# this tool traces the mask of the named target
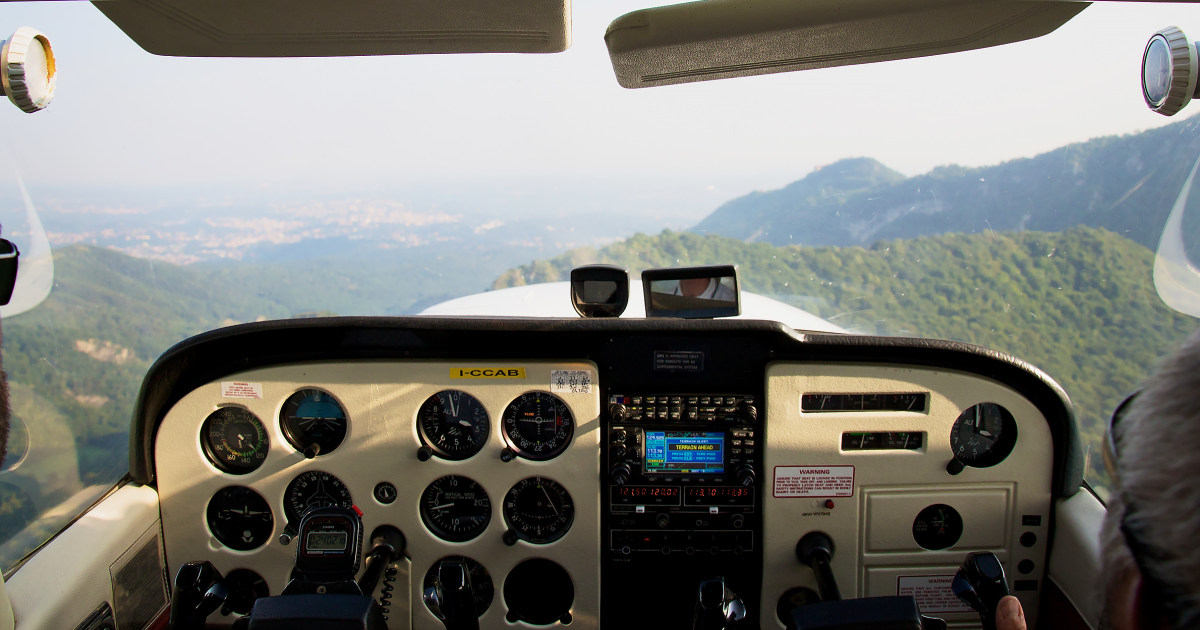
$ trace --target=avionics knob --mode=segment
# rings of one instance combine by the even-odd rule
[[[757,419],[758,415],[756,407],[744,401],[737,405],[737,412],[738,418],[746,424],[753,424]]]
[[[625,441],[628,436],[627,430],[623,429],[617,429],[613,431],[612,438],[613,443],[621,443]]]
[[[623,404],[619,403],[610,405],[610,416],[613,421],[618,423],[622,423],[628,420],[629,414],[627,407]]]
[[[631,470],[629,464],[624,461],[613,466],[610,471],[610,478],[612,482],[617,485],[623,485],[628,482],[631,475]]]
[[[738,467],[735,473],[739,483],[743,486],[748,487],[753,485],[756,480],[756,473],[752,465],[747,463]]]

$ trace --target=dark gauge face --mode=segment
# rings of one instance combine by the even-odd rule
[[[485,444],[490,432],[490,423],[488,415],[482,404],[475,397],[458,390],[440,391],[426,400],[418,410],[417,421],[422,441],[439,457],[452,460],[460,460],[468,458],[479,452]]]
[[[236,569],[225,575],[225,584],[228,590],[228,594],[224,607],[234,613],[243,615],[249,614],[255,601],[260,598],[269,596],[269,588],[264,579],[257,573],[248,569]]]
[[[428,529],[438,537],[451,542],[465,542],[476,537],[485,530],[491,518],[491,507],[490,500],[485,490],[476,482],[463,476],[449,475],[434,480],[424,491],[420,500],[420,512],[422,520]]]
[[[264,462],[269,449],[269,438],[261,421],[251,411],[238,407],[223,407],[215,411],[207,417],[202,426],[201,439],[205,454],[214,465],[223,471],[232,474],[244,474],[254,471]]]
[[[307,510],[317,507],[337,506],[349,508],[354,505],[351,493],[337,477],[323,471],[309,471],[297,476],[288,486],[285,492],[284,502],[285,512],[289,523],[298,524],[300,518]]]
[[[340,445],[345,437],[347,429],[347,419],[344,409],[329,393],[320,390],[310,388],[297,391],[284,402],[280,412],[280,423],[284,434],[290,444],[297,450],[303,452],[310,457],[331,452]]]
[[[924,508],[917,516],[914,522],[912,530],[915,541],[923,548],[933,550],[947,549],[957,543],[963,532],[963,522],[960,514],[953,508],[944,504],[936,504]]]
[[[1012,452],[1017,440],[1017,427],[1015,419],[1009,411],[994,403],[980,403],[969,408],[960,414],[953,425],[950,437],[950,442],[955,458],[966,465],[979,468],[989,467],[999,464]]]
[[[556,482],[543,477],[530,477],[517,482],[506,494],[503,505],[503,513],[510,530],[520,539],[533,543],[542,544],[555,541],[564,536],[572,524],[574,513],[573,501],[565,488]]]
[[[494,597],[494,586],[489,574],[481,564],[472,559],[461,556],[449,556],[436,561],[427,572],[423,582],[423,590],[426,594],[426,604],[437,617],[444,619],[444,617],[431,607],[428,594],[438,583],[439,576],[452,584],[456,577],[460,579],[464,570],[470,582],[474,608],[477,616],[482,616],[490,606]]]
[[[210,499],[206,512],[208,526],[213,535],[225,546],[240,551],[247,551],[255,549],[267,542],[274,532],[274,520],[270,507],[264,498],[252,489],[240,486],[230,486],[221,489]]]
[[[530,392],[520,396],[509,404],[503,413],[503,426],[506,439],[517,455],[534,460],[548,460],[563,452],[569,444],[573,434],[574,425],[572,416],[566,404],[558,397],[546,392]]]
[[[574,587],[570,576],[558,563],[545,559],[531,559],[522,562],[512,569],[504,580],[503,593],[505,603],[509,610],[506,618],[511,624],[521,620],[532,625],[550,625],[557,621],[568,625],[571,621],[570,609],[574,599]]]

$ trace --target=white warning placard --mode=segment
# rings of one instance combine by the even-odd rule
[[[263,399],[262,387],[261,383],[243,382],[221,382],[221,395],[223,398],[244,399]]]
[[[571,393],[590,394],[595,380],[593,373],[589,370],[551,370],[551,392],[556,393]]]
[[[922,614],[943,613],[970,613],[974,611],[956,597],[951,587],[954,575],[925,575],[923,576],[898,576],[897,581],[897,596],[911,596],[915,598]]]
[[[777,466],[774,470],[773,497],[780,498],[821,497],[851,497],[854,492],[854,466]]]

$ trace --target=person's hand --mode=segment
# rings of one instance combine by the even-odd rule
[[[997,606],[996,613],[996,630],[1026,630],[1027,626],[1025,620],[1023,610],[1019,601],[1016,597],[1010,595],[1001,599]]]

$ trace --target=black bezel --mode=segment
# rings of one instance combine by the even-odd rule
[[[234,405],[226,405],[218,408],[208,415],[203,422],[200,433],[200,439],[205,456],[214,466],[226,474],[237,475],[244,475],[255,471],[263,464],[270,449],[270,437],[263,422],[255,414],[245,407]],[[250,464],[237,464],[220,457],[220,447],[212,443],[213,437],[210,432],[214,421],[219,415],[226,415],[231,412],[240,412],[246,414],[261,434],[263,443],[261,449],[261,456]]]
[[[448,542],[465,542],[476,539],[487,529],[491,522],[492,512],[490,497],[482,485],[470,478],[462,475],[445,475],[430,482],[423,491],[419,500],[419,511],[422,522],[429,531],[437,537]],[[452,480],[457,480],[472,485],[476,492],[482,494],[484,499],[487,503],[484,507],[486,514],[480,514],[475,516],[484,516],[482,523],[464,532],[453,531],[436,522],[435,518],[428,506],[432,498],[430,493],[443,491],[439,484],[447,483]]]
[[[471,458],[482,450],[490,437],[490,416],[482,402],[476,397],[464,391],[455,389],[440,390],[428,398],[418,408],[416,414],[416,424],[419,438],[422,444],[428,447],[433,454],[442,459],[453,461],[461,461]],[[441,404],[440,395],[452,393],[457,393],[475,403],[483,412],[482,434],[477,443],[473,444],[470,450],[459,453],[447,450],[438,445],[437,441],[428,434],[424,419],[427,413],[427,408],[432,404]]]
[[[288,443],[298,452],[304,452],[310,445],[307,440],[300,439],[301,429],[294,427],[285,415],[289,407],[298,404],[295,400],[302,395],[307,396],[311,392],[318,392],[329,397],[342,413],[343,419],[340,431],[331,444],[318,442],[321,448],[317,456],[328,454],[337,448],[345,439],[349,425],[349,416],[344,406],[338,398],[323,388],[313,387],[305,387],[298,390],[285,399],[279,410],[278,418],[281,430]]]
[[[575,512],[573,499],[565,486],[547,477],[538,476],[524,478],[518,481],[506,492],[503,502],[502,511],[505,522],[511,532],[520,539],[535,544],[548,544],[556,541],[565,536],[572,526]],[[567,511],[565,522],[548,536],[537,536],[521,528],[513,517],[513,513],[518,511],[509,507],[510,501],[515,501],[518,487],[529,483],[533,482],[556,488],[555,493],[565,498],[563,509]]]
[[[561,397],[542,390],[531,390],[521,394],[507,404],[501,418],[502,432],[506,443],[511,450],[520,457],[536,461],[545,461],[555,458],[566,450],[573,440],[575,424],[573,415],[570,407]],[[528,450],[520,445],[518,439],[513,437],[512,432],[517,430],[517,420],[513,417],[510,424],[510,411],[514,410],[514,405],[531,394],[546,396],[558,402],[554,404],[561,406],[564,412],[566,436],[559,439],[550,450],[542,452]]]

